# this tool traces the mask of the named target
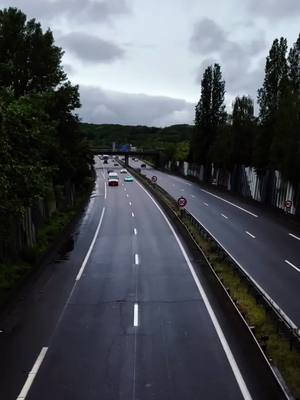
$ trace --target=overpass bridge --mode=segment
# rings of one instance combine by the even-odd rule
[[[114,155],[123,156],[125,159],[125,165],[128,165],[129,161],[129,157],[134,157],[139,158],[150,157],[154,160],[155,164],[155,166],[159,168],[163,165],[164,158],[164,154],[162,150],[137,150],[131,151],[117,150],[98,148],[92,148],[92,153],[95,155],[103,155],[116,156]]]

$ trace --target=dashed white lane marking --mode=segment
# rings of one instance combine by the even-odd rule
[[[138,327],[139,325],[139,307],[137,303],[135,303],[134,306],[134,318],[133,323],[134,327]]]
[[[127,199],[129,196],[129,194],[126,194]]]
[[[252,234],[250,232],[246,231],[246,234],[250,236],[251,238],[255,239],[256,237]]]
[[[46,355],[48,348],[49,347],[43,347],[39,355],[36,360],[34,365],[31,371],[29,372],[28,377],[18,397],[17,396],[17,400],[22,400],[26,399],[26,397],[34,380],[43,361]]]
[[[203,204],[208,207],[208,203],[204,202]]]
[[[298,272],[300,272],[300,268],[294,265],[294,264],[287,260],[285,260],[286,263],[293,268]]]
[[[292,238],[296,239],[300,241],[300,237],[297,236],[291,233],[289,233],[289,236],[294,237]]]
[[[105,195],[104,197],[106,200],[107,196],[107,184],[105,181]]]
[[[137,235],[137,230],[138,229],[134,228],[134,235]]]
[[[139,255],[137,254],[135,254],[135,265],[139,265]]]
[[[126,191],[126,188],[124,188],[124,191]]]
[[[169,227],[175,238],[179,247],[188,266],[198,289],[199,293],[203,300],[209,315],[213,324],[222,346],[232,370],[238,385],[243,396],[244,400],[253,400],[246,384],[233,355],[231,350],[216,316],[211,305],[204,289],[186,252],[179,238],[170,222],[161,208],[146,189],[138,182],[137,183],[141,188],[150,198],[158,209]]]
[[[225,214],[221,214],[221,216],[227,220],[228,218]]]
[[[129,202],[129,206],[132,206],[132,202]]]
[[[181,192],[184,192],[186,190],[182,189],[181,188]]]
[[[194,200],[195,196],[196,195],[191,195],[191,199],[192,197]]]
[[[216,198],[241,210],[256,218],[259,216],[251,212],[250,211],[243,208],[227,200],[222,198],[222,197],[216,195],[203,189],[200,190]]]
[[[78,281],[81,277],[89,258],[95,244],[100,228],[101,227],[105,211],[105,206],[102,210],[101,216],[95,233],[92,241],[88,251],[85,257],[80,269],[76,278],[76,281]]]
[[[133,218],[135,216],[133,212],[131,214]]]

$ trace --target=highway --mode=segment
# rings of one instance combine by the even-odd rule
[[[187,200],[187,210],[195,216],[201,223],[222,245],[240,265],[275,302],[296,327],[300,328],[300,305],[299,298],[300,276],[300,234],[277,219],[259,207],[254,206],[226,194],[221,194],[215,190],[202,188],[197,184],[176,176],[155,170],[148,166],[142,171],[149,177],[156,175],[158,179],[157,183],[176,199],[183,195]],[[135,168],[140,167],[141,162],[130,159],[130,164]]]
[[[138,182],[125,183],[122,179],[120,187],[107,187],[107,173],[103,164],[97,160],[97,185],[82,221],[76,229],[74,248],[58,265],[54,263],[34,281],[25,294],[25,303],[17,303],[14,313],[14,327],[0,337],[0,369],[6,373],[0,379],[0,391],[6,400],[117,400],[236,399],[266,399],[269,394],[275,399],[284,397],[273,394],[274,383],[269,381],[260,365],[253,364],[252,354],[246,354],[239,333],[226,326],[226,317],[206,293],[207,289],[196,271],[195,262],[159,207]]]

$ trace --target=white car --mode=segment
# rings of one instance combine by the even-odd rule
[[[123,174],[127,174],[128,173],[126,169],[121,169],[120,173]]]
[[[118,174],[114,172],[110,172],[108,175],[108,186],[119,186],[119,179]]]

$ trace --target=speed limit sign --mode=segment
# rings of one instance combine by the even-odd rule
[[[177,203],[180,208],[184,208],[186,206],[187,202],[186,198],[182,197],[180,197],[179,199],[178,197]]]
[[[152,180],[153,183],[156,183],[157,181],[157,176],[152,176],[151,180]]]
[[[292,201],[290,200],[286,200],[285,202],[285,206],[288,210],[289,209],[292,207]]]

